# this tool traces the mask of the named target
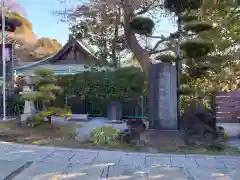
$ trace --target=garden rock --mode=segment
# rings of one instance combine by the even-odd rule
[[[185,109],[184,113],[182,117],[181,126],[182,128],[186,133],[185,139],[187,144],[189,139],[191,143],[192,144],[195,138],[195,142],[200,141],[205,142],[209,142],[207,143],[214,141],[218,138],[218,134],[215,127],[215,115],[209,110],[203,106],[201,105],[191,105]]]
[[[119,139],[124,142],[128,144],[133,144],[131,143],[138,144],[140,139],[140,134],[145,131],[146,127],[145,123],[140,119],[131,119],[126,121],[127,125],[128,128],[122,131],[119,136]]]
[[[205,148],[209,149],[210,150],[217,151],[221,151],[225,149],[225,143],[221,142],[218,140],[214,140],[208,143],[209,144],[204,144]]]
[[[162,130],[158,130],[150,129],[148,130],[147,130],[143,133],[141,133],[140,140],[145,143],[144,144],[145,146],[150,147],[156,148],[163,147],[167,147],[172,146],[170,147],[177,146],[183,146],[185,145],[184,140],[184,135],[185,135],[184,131],[176,131]]]

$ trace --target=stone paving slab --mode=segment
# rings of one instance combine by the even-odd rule
[[[1,145],[0,148],[1,155],[4,154],[5,154],[11,151],[19,151],[23,150],[23,148],[19,146],[13,146],[5,145]]]
[[[65,163],[52,163],[34,162],[30,167],[26,169],[20,174],[16,176],[13,180],[57,180],[61,178],[66,171],[69,166],[69,164]]]
[[[216,159],[211,159],[201,160],[197,159],[195,160],[198,166],[204,168],[213,168],[222,169],[226,168],[226,165],[222,162]]]
[[[228,170],[227,173],[235,180],[239,180],[240,178],[240,166],[239,166],[234,169]]]
[[[69,150],[63,151],[65,150],[58,150],[60,151],[56,151],[52,153],[43,160],[43,162],[67,162],[73,157],[75,153],[72,151],[67,151]]]
[[[17,161],[13,162],[13,161],[0,160],[0,179],[3,180],[5,178],[14,171],[16,170],[25,164],[25,162],[23,161]]]
[[[75,152],[75,153],[71,158],[70,160],[69,158],[69,162],[71,162],[73,164],[83,164],[81,165],[88,164],[92,164],[98,155],[98,152],[96,151],[94,152]]]
[[[145,180],[146,174],[141,172],[140,171],[140,167],[138,166],[125,166],[113,165],[108,167],[108,171],[107,174],[104,174],[103,177],[107,177],[107,180]]]
[[[222,161],[218,161],[223,164],[224,164],[227,169],[234,169],[239,168],[239,172],[240,170],[240,160],[226,160]]]
[[[195,169],[197,168],[191,168],[193,169],[188,169],[189,174],[190,174],[193,179],[194,180],[239,180],[239,176],[238,178],[237,176],[238,179],[233,179],[233,177],[232,177],[227,173],[221,171],[221,170],[213,168],[201,168]]]
[[[52,154],[53,153],[49,151],[39,150],[17,150],[13,151],[14,150],[10,151],[9,151],[4,158],[8,160],[17,160],[34,161],[43,161],[44,159]]]
[[[174,167],[179,167],[190,168],[188,167],[193,168],[198,168],[199,166],[197,164],[195,159],[191,158],[190,159],[178,157],[172,157],[170,158],[171,162],[171,166]]]
[[[118,166],[109,166],[107,178],[107,180],[121,180],[119,179],[128,180],[188,180],[186,175],[184,173],[180,168],[168,168],[159,166],[154,166],[146,168],[137,167],[131,166],[120,166],[116,165]]]
[[[30,180],[79,179],[113,180],[117,179],[134,180],[134,179],[145,180],[155,179],[156,180],[208,180],[240,180],[240,156],[220,156],[173,154],[150,153],[128,152],[115,151],[97,150],[89,150],[51,147],[43,147],[23,145],[7,143],[0,143],[0,166],[5,168],[0,170],[1,177],[6,176],[20,167],[28,161],[33,161],[34,163],[20,173],[14,180]],[[100,172],[102,173],[100,177]]]
[[[90,166],[83,165],[85,166],[79,165],[75,165],[70,167],[66,170],[66,171],[61,177],[62,180],[95,180],[106,179],[106,177],[102,178],[102,176],[104,173],[105,171],[105,174],[107,170],[107,166],[98,166],[88,165]]]
[[[125,154],[126,156],[126,153],[120,152],[108,151],[110,152],[105,151],[107,152],[99,152],[98,156],[96,158],[93,163],[96,164],[110,164],[108,165],[113,164],[111,165],[115,164],[113,165],[119,164],[120,161]]]
[[[184,157],[186,157],[186,159],[195,159],[202,160],[211,159],[215,159],[215,156],[209,155],[198,155],[192,154],[188,154]]]
[[[147,156],[146,159],[146,165],[150,166],[153,165],[159,165],[169,167],[172,165],[171,162],[171,158],[166,156],[160,157],[162,156]]]
[[[188,178],[184,172],[181,168],[164,167],[158,166],[154,166],[150,168],[149,168],[147,172],[148,176],[148,180],[188,180]]]
[[[119,162],[119,165],[124,165],[139,166],[144,166],[146,162],[146,156],[138,155],[128,155],[129,154],[122,156],[122,157]]]

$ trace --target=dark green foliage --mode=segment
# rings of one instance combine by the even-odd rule
[[[29,100],[35,102],[41,103],[42,107],[41,112],[40,112],[30,120],[33,122],[35,119],[44,121],[46,117],[47,118],[49,123],[51,123],[51,117],[52,115],[61,116],[65,116],[68,110],[57,107],[55,102],[59,94],[61,94],[62,90],[61,86],[56,85],[57,81],[57,79],[54,75],[52,71],[49,69],[38,69],[33,73],[35,73],[35,77],[36,78],[32,79],[34,87],[35,87],[35,93],[28,95],[24,95],[23,98],[25,100]]]
[[[152,34],[153,29],[154,27],[154,23],[152,19],[144,17],[135,17],[131,19],[129,23],[130,26],[134,32],[140,34],[144,35],[148,34]]]
[[[193,93],[194,91],[195,90],[191,88],[186,86],[182,86],[179,93],[182,95],[188,95]]]
[[[205,76],[207,72],[210,68],[211,67],[196,65],[198,66],[192,66],[188,68],[188,75],[192,78],[199,78]]]
[[[208,23],[196,21],[191,21],[193,22],[190,22],[186,24],[185,23],[184,30],[189,31],[191,31],[197,33],[197,34],[204,31],[208,31],[212,29],[213,28],[212,25],[208,24]]]
[[[12,95],[8,97],[7,98],[7,103],[6,101],[7,106],[7,110],[8,114],[13,115],[20,116],[18,115],[23,114],[24,108],[24,101],[19,95],[15,94]]]
[[[187,10],[192,9],[192,10],[195,9],[201,8],[200,7],[202,3],[202,1],[200,0],[165,0],[164,3],[164,7],[172,12],[176,13],[177,14],[178,14]]]
[[[175,62],[176,62],[176,57],[172,55],[168,54],[162,54],[164,55],[160,55],[156,57],[156,60],[161,60],[162,62],[171,63],[171,64]]]
[[[44,121],[45,123],[44,118],[46,118],[38,114],[37,115],[30,117],[27,119],[27,126],[33,128],[44,123]]]
[[[181,45],[181,49],[184,50],[184,51],[186,55],[187,56],[191,58],[202,56],[204,56],[213,51],[214,51],[214,46],[212,42],[200,40],[190,40],[183,42]]]
[[[15,28],[21,26],[22,22],[21,23],[22,18],[18,13],[6,12],[5,23],[5,30],[11,32],[13,32],[17,29]],[[0,27],[2,27],[2,23],[0,23]],[[0,19],[2,19],[1,15],[0,14]]]
[[[181,75],[181,79],[180,80],[181,84],[185,85],[186,83],[186,85],[191,81],[191,77],[190,77],[185,73]]]
[[[107,107],[110,101],[119,101],[126,104],[130,105],[134,110],[136,101],[143,94],[144,80],[144,73],[138,68],[122,68],[115,71],[109,72],[86,72],[76,75],[72,76],[58,77],[58,85],[63,87],[63,91],[62,95],[58,96],[56,101],[59,105],[64,106],[63,102],[64,96],[73,94],[78,96],[83,95],[87,96],[89,106],[93,109],[89,109],[90,114],[97,114],[106,115]]]
[[[180,19],[181,21],[185,23],[197,20],[199,18],[197,16],[193,15],[183,15],[185,16],[181,16]]]
[[[38,69],[34,72],[36,75],[36,77],[34,85],[35,85],[36,93],[32,95],[36,97],[35,98],[35,100],[39,100],[43,103],[43,107],[48,107],[56,100],[56,96],[62,92],[61,87],[56,85],[57,80],[52,71],[48,69]],[[24,96],[25,100],[29,97],[26,96]],[[32,99],[34,99],[34,97],[31,97],[31,96],[28,98]]]
[[[173,32],[175,33],[171,33],[170,36],[171,39],[175,39],[179,38],[180,33],[178,32]]]

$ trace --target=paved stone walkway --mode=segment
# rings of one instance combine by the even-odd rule
[[[42,147],[25,145],[20,145],[1,142],[0,151],[0,179],[3,180],[240,180],[240,156],[215,156],[193,155],[158,154],[144,153],[131,153],[116,151],[106,151],[71,149],[48,147]]]
[[[99,128],[103,126],[110,126],[114,128],[120,129],[121,131],[126,129],[127,127],[126,123],[119,124],[111,123],[107,123],[108,121],[108,119],[104,117],[97,117],[95,118],[93,118],[90,120],[83,121],[85,120],[77,121],[79,120],[74,121],[70,121],[70,123],[74,123],[82,125],[81,126],[81,127],[76,129],[76,133],[79,139],[84,140],[86,140],[89,136],[93,128]],[[61,117],[54,117],[56,116],[52,117],[52,121],[54,122],[61,123],[69,123],[69,121],[65,121],[65,119]],[[148,122],[145,121],[146,126],[148,127]]]
[[[236,147],[240,149],[240,138],[235,138],[230,140],[229,140],[228,144],[233,147]]]

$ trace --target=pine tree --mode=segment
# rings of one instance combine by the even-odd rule
[[[46,118],[50,124],[51,122],[51,116],[55,115],[58,116],[65,116],[66,114],[65,110],[67,110],[68,109],[63,109],[56,107],[54,103],[56,99],[56,96],[60,94],[62,92],[62,88],[61,87],[56,85],[57,80],[52,71],[48,69],[37,69],[34,73],[35,75],[33,79],[34,85],[35,93],[29,95],[25,95],[22,97],[26,100],[28,100],[36,102],[40,102],[42,107],[42,110],[34,116],[31,120],[35,121],[35,120],[39,121],[37,123],[45,122],[44,121]]]

